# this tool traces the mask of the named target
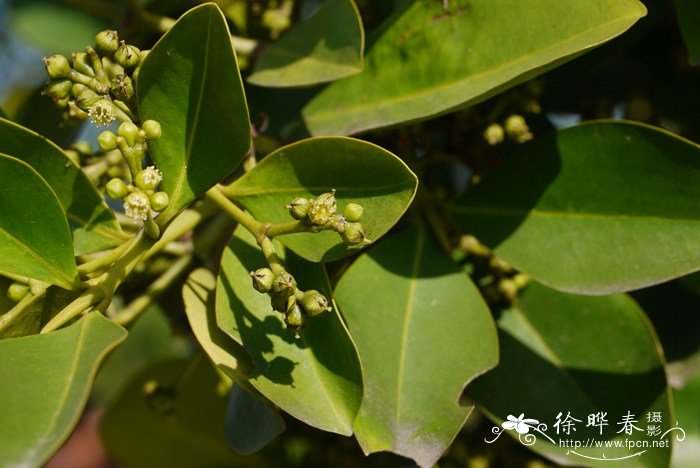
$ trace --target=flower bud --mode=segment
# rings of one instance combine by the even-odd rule
[[[505,132],[502,126],[498,124],[492,124],[484,130],[483,138],[487,141],[489,145],[494,146],[503,142],[505,138]]]
[[[7,298],[11,301],[16,303],[22,300],[26,296],[29,291],[28,286],[23,284],[17,283],[12,283],[9,287],[7,291]]]
[[[125,197],[129,193],[128,188],[124,181],[118,178],[112,178],[107,184],[105,188],[107,193],[110,198],[115,199],[121,199]]]
[[[136,47],[131,45],[127,45],[123,40],[121,44],[114,54],[114,58],[116,62],[127,70],[133,69],[139,64],[140,58],[140,50]]]
[[[68,109],[67,113],[70,118],[80,120],[84,120],[90,117],[89,116],[88,113],[84,111],[77,107],[74,101],[69,101],[68,105]]]
[[[99,146],[102,150],[106,152],[115,150],[117,147],[117,137],[113,132],[109,131],[104,131],[99,135],[97,140]]]
[[[306,217],[309,209],[310,203],[309,199],[303,198],[295,198],[290,204],[286,206],[291,216],[296,220],[300,220]]]
[[[499,281],[497,287],[498,291],[509,301],[514,300],[517,296],[518,291],[518,287],[514,281],[508,278],[504,278]]]
[[[149,199],[151,206],[153,210],[159,213],[163,211],[168,207],[169,203],[169,197],[167,193],[161,191],[150,195]]]
[[[111,55],[116,52],[119,46],[118,35],[116,31],[110,30],[106,30],[99,33],[95,36],[95,43],[97,51],[102,55]]]
[[[91,89],[88,88],[77,96],[75,102],[78,107],[84,111],[89,112],[90,107],[91,107],[103,98]]]
[[[268,268],[262,268],[250,273],[253,280],[253,286],[258,292],[263,293],[268,293],[272,289],[272,285],[274,280],[274,275],[272,271]]]
[[[125,214],[130,217],[136,220],[146,220],[150,211],[150,203],[147,195],[143,192],[137,190],[126,196],[124,204]]]
[[[74,150],[68,149],[69,150],[64,150],[64,153],[69,160],[74,164],[77,166],[80,166],[80,156],[78,152]]]
[[[80,141],[73,143],[70,145],[71,149],[72,149],[83,155],[91,155],[95,152],[94,151],[91,145],[86,141]]]
[[[161,129],[161,125],[156,121],[152,120],[145,120],[142,125],[142,129],[144,132],[147,140],[156,140],[160,138],[162,133]]]
[[[306,322],[306,318],[303,312],[296,302],[295,300],[291,306],[286,312],[285,318],[285,322],[287,326],[295,330],[295,335],[298,339],[299,335],[299,330],[303,328]]]
[[[530,281],[531,279],[529,276],[523,273],[517,273],[512,279],[518,288],[518,289],[522,289],[526,287]]]
[[[344,231],[340,234],[344,242],[349,245],[354,245],[359,244],[365,241],[365,233],[362,224],[354,222],[356,223],[347,223]]]
[[[347,222],[359,222],[363,215],[363,208],[360,204],[350,203],[343,209],[343,216]]]
[[[128,145],[133,147],[136,143],[136,139],[139,131],[138,127],[134,124],[129,122],[124,122],[119,126],[118,131],[119,136],[123,137]]]
[[[271,305],[274,310],[283,314],[285,313],[288,308],[290,302],[295,300],[294,296],[289,296],[283,293],[270,292],[271,301]]]
[[[71,71],[71,67],[66,57],[62,55],[54,55],[43,59],[46,69],[48,76],[53,79],[62,79],[67,78]]]
[[[514,114],[507,118],[505,124],[505,131],[509,138],[519,143],[523,143],[532,139],[534,136],[531,132],[524,118],[520,115]]]
[[[105,126],[112,122],[116,118],[113,103],[108,99],[101,99],[89,108],[88,115],[92,123],[99,127],[100,126]]]
[[[116,178],[123,177],[125,174],[123,168],[119,165],[113,165],[108,168],[106,173],[108,177],[112,178]],[[121,155],[118,156],[121,158]]]
[[[80,94],[89,89],[88,87],[82,84],[78,83],[74,83],[72,86],[71,90],[71,94],[72,96],[77,98]]]
[[[95,72],[89,63],[89,58],[85,52],[79,52],[72,55],[73,59],[73,68],[78,72],[84,75],[91,77],[95,77]]]
[[[311,200],[307,215],[312,224],[321,225],[325,224],[331,220],[337,209],[335,197],[334,198],[335,189],[331,192],[323,194],[314,200]]]
[[[135,93],[132,79],[128,75],[120,74],[111,80],[110,86],[113,94],[120,100],[125,101],[131,100]]]
[[[154,190],[162,180],[162,174],[159,170],[152,166],[150,166],[139,172],[134,181],[136,186],[143,190]]]
[[[297,285],[296,281],[292,275],[286,272],[275,277],[273,281],[272,287],[272,291],[276,293],[282,294],[286,294],[288,297],[294,295]]]
[[[311,317],[316,316],[326,311],[332,310],[328,303],[327,297],[315,290],[310,290],[305,292],[301,301],[302,304],[307,314]]]
[[[46,87],[46,94],[53,98],[59,99],[63,99],[69,96],[72,86],[72,82],[68,80],[56,80],[48,83]]]

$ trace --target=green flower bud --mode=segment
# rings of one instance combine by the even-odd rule
[[[84,111],[77,107],[74,101],[70,101],[68,104],[68,109],[67,113],[69,117],[75,119],[80,120],[84,120],[90,117],[89,116],[88,113]]]
[[[116,52],[119,46],[118,35],[117,31],[110,30],[106,30],[99,33],[95,36],[95,43],[97,51],[101,53],[100,54],[109,56]]]
[[[488,145],[494,146],[503,142],[505,138],[505,132],[502,126],[498,124],[492,124],[485,130],[483,136],[485,140],[490,144]]]
[[[327,297],[315,290],[310,290],[305,292],[301,301],[302,304],[307,314],[311,317],[316,316],[326,311],[332,310],[328,303]]]
[[[523,289],[527,286],[531,279],[528,275],[521,273],[517,273],[512,279],[513,281],[519,289]]]
[[[80,94],[89,89],[88,87],[82,84],[78,83],[74,83],[72,86],[71,90],[71,94],[72,96],[77,98]]]
[[[294,296],[289,296],[285,293],[278,293],[270,292],[271,301],[271,305],[274,310],[283,314],[287,311],[289,303],[295,300]]]
[[[293,218],[299,220],[304,219],[307,215],[309,209],[310,203],[309,199],[303,198],[296,198],[288,205],[286,207]]]
[[[121,74],[112,79],[110,86],[114,96],[123,101],[127,101],[131,100],[134,95],[134,88],[132,79],[128,75]]]
[[[268,268],[262,268],[250,273],[253,280],[253,286],[258,292],[263,293],[267,293],[272,290],[272,286],[274,279],[274,275],[272,271]]]
[[[83,155],[91,155],[95,152],[94,151],[92,147],[88,142],[84,141],[80,141],[72,144],[71,143],[71,148]]]
[[[116,178],[123,177],[125,173],[124,172],[123,168],[121,166],[113,165],[114,166],[110,166],[107,170],[107,176],[111,178]]]
[[[326,224],[331,220],[337,209],[335,197],[334,198],[335,189],[331,192],[323,194],[314,200],[311,200],[307,215],[309,219],[313,224],[320,225]]]
[[[103,98],[91,89],[88,88],[84,91],[76,98],[75,102],[78,107],[84,111],[89,112],[89,109],[95,104]]]
[[[118,132],[119,136],[124,138],[128,146],[134,146],[136,143],[136,139],[138,135],[139,129],[135,124],[128,122],[123,122],[119,127]]]
[[[530,131],[529,127],[523,117],[517,114],[509,116],[505,123],[505,131],[509,138],[519,143],[523,143],[532,139],[534,136]]]
[[[359,222],[363,215],[363,208],[360,204],[350,203],[343,209],[343,216],[347,222]]]
[[[498,291],[509,301],[513,301],[517,296],[518,291],[518,287],[514,281],[507,278],[505,278],[500,280],[497,286]]]
[[[362,224],[358,223],[347,223],[344,231],[340,234],[344,242],[349,245],[354,245],[359,244],[365,241],[365,233]]]
[[[161,125],[156,121],[152,120],[145,120],[142,125],[142,129],[144,132],[147,140],[156,140],[160,138],[162,133],[161,129]]]
[[[104,131],[99,135],[97,140],[99,146],[102,150],[106,152],[115,150],[117,147],[117,137],[113,132],[109,131]]]
[[[121,199],[128,195],[129,192],[128,187],[125,182],[117,178],[112,178],[107,184],[105,188],[107,193],[110,198],[115,199]]]
[[[150,166],[139,172],[135,179],[135,185],[143,190],[154,190],[162,180],[162,174],[159,170],[152,166]]]
[[[294,295],[297,285],[296,281],[292,275],[286,272],[275,277],[273,281],[272,287],[272,291],[276,293],[282,294],[286,294],[288,297]]]
[[[131,45],[127,45],[123,40],[121,44],[114,54],[114,58],[116,62],[127,70],[133,69],[139,64],[140,60],[140,50],[136,47]]]
[[[60,79],[67,78],[71,71],[71,67],[66,57],[62,55],[54,55],[43,59],[46,69],[48,76],[53,79]]]
[[[489,261],[489,265],[492,269],[500,271],[507,274],[513,272],[513,267],[504,260],[498,257],[493,256]]]
[[[151,206],[153,210],[159,213],[163,211],[168,207],[169,203],[169,195],[165,192],[157,192],[151,195],[150,195],[149,199]]]
[[[72,82],[68,80],[58,80],[49,82],[46,87],[46,94],[53,98],[59,99],[63,99],[69,96],[72,86]]]
[[[12,283],[9,287],[7,291],[7,298],[11,301],[16,303],[22,300],[26,296],[29,291],[28,286],[23,284],[17,283]]]
[[[294,301],[291,307],[286,311],[285,320],[284,320],[288,327],[295,329],[295,335],[298,339],[299,335],[299,332],[304,326],[306,322],[306,318],[303,312],[296,302]]]
[[[77,166],[80,166],[80,156],[78,152],[74,150],[68,149],[69,150],[64,150],[64,152],[66,156],[71,162]]]
[[[89,62],[89,58],[85,52],[80,52],[72,54],[73,60],[73,68],[78,72],[84,75],[91,77],[95,77],[95,71],[91,66]]]

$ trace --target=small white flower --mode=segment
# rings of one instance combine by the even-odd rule
[[[91,121],[93,123],[97,126],[105,126],[112,122],[116,118],[114,113],[113,104],[107,99],[102,99],[91,106],[88,110],[88,114]]]
[[[530,428],[539,424],[539,421],[534,419],[524,419],[524,412],[517,417],[510,415],[507,416],[507,421],[502,423],[502,427],[507,430],[511,430],[515,429],[519,434],[527,434]]]
[[[155,187],[162,181],[162,172],[153,166],[149,166],[143,170],[143,178],[145,183],[150,186]]]
[[[124,203],[124,210],[126,215],[134,219],[143,221],[146,220],[150,211],[150,205],[148,197],[145,193],[138,191],[133,192],[126,197]]]

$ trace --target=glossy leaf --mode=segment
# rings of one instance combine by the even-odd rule
[[[63,443],[77,422],[86,403],[91,383],[100,363],[107,353],[126,337],[126,331],[98,313],[90,313],[70,326],[52,333],[4,340],[0,341],[0,379],[3,383],[0,387],[0,405],[2,409],[2,423],[0,427],[0,466],[41,466]]]
[[[283,432],[286,426],[284,420],[275,410],[255,396],[244,390],[238,385],[234,385],[230,392],[226,419],[227,435],[230,446],[238,453],[244,455],[253,453],[263,448],[272,440]]]
[[[169,319],[158,306],[152,306],[130,326],[128,337],[107,359],[97,375],[90,398],[105,406],[118,396],[124,387],[144,369],[152,363],[176,357],[184,357],[187,351],[174,340]]]
[[[137,90],[141,119],[155,119],[162,124],[162,138],[149,143],[149,149],[163,176],[162,188],[170,195],[170,206],[161,216],[168,219],[185,207],[234,170],[248,150],[251,143],[248,113],[237,63],[225,18],[216,5],[209,3],[190,10],[159,40],[148,55],[139,73]]]
[[[700,150],[698,146],[662,130],[640,124],[601,121],[582,125],[544,136],[513,154],[504,166],[489,176],[450,208],[451,214],[466,230],[494,249],[497,255],[550,287],[575,293],[598,295],[633,290],[672,279],[700,269],[700,205],[694,202],[700,195]]]
[[[371,45],[365,58],[365,67],[362,73],[331,85],[320,93],[302,112],[311,135],[352,134],[367,130],[426,118],[469,106],[529,79],[621,34],[647,13],[645,7],[637,0],[496,0],[449,0],[447,10],[440,1],[403,1],[399,9],[368,40]]]
[[[107,249],[120,244],[127,238],[114,216],[95,187],[81,170],[70,161],[59,147],[37,133],[4,119],[0,119],[0,152],[13,156],[25,162],[38,172],[51,187],[58,198],[66,214],[73,236],[73,240],[76,256]]]
[[[136,376],[107,410],[101,421],[100,432],[107,453],[122,466],[137,467],[148,467],[165,466],[174,468],[240,466],[261,466],[254,456],[244,458],[238,456],[227,446],[225,433],[226,393],[221,387],[219,377],[203,354],[199,354],[191,360],[169,360],[151,365]],[[144,389],[149,384],[153,390],[146,395]]]
[[[418,182],[416,177],[400,159],[382,148],[363,141],[340,137],[307,139],[276,150],[238,180],[228,189],[229,193],[256,217],[266,222],[279,223],[293,221],[284,207],[297,197],[314,197],[335,188],[339,213],[347,203],[360,203],[364,209],[362,222],[368,238],[375,241],[387,232],[400,218],[413,200]],[[346,247],[338,234],[331,231],[316,233],[298,233],[281,237],[282,242],[297,254],[308,260],[316,262],[337,260],[357,252],[357,247]]]
[[[25,163],[17,159],[0,154],[0,224],[0,273],[24,276],[54,284],[66,289],[71,289],[76,285],[78,278],[70,232],[64,212],[55,194],[38,173]]]
[[[683,36],[688,49],[689,59],[690,63],[694,65],[700,64],[700,4],[695,0],[676,0],[676,4],[678,12],[678,19]]]
[[[296,26],[279,40],[264,48],[256,63],[254,73],[249,76],[247,81],[255,85],[271,87],[285,87],[308,86],[336,80],[359,73],[363,67],[364,32],[361,19],[353,0],[329,0],[323,3],[315,15]]]
[[[68,291],[55,287],[50,287],[44,296],[27,296],[25,300],[29,302],[26,306],[20,309],[15,309],[0,316],[0,339],[20,337],[30,335],[38,334],[45,324],[60,311],[77,297],[80,293],[77,291]]]
[[[346,435],[352,434],[352,424],[361,399],[361,372],[355,349],[342,321],[336,311],[325,313],[310,320],[299,339],[295,339],[293,332],[285,328],[280,314],[272,310],[269,296],[257,292],[252,286],[249,272],[266,265],[265,259],[251,234],[239,227],[223,254],[217,286],[216,307],[217,323],[222,330],[242,343],[251,354],[255,367],[248,375],[250,384],[272,402],[294,417],[312,426],[328,431]],[[330,298],[328,279],[322,266],[305,262],[289,253],[286,262],[303,290],[315,289]]]
[[[357,438],[365,453],[388,450],[413,459],[422,466],[431,466],[437,462],[462,427],[474,406],[460,406],[459,401],[464,386],[474,378],[498,364],[498,353],[495,327],[488,309],[475,286],[422,228],[413,227],[383,241],[367,253],[363,254],[345,273],[337,285],[334,295],[357,346],[363,368],[364,396],[354,427]]]
[[[611,460],[594,460],[581,457],[613,458],[626,457],[643,450],[611,447],[581,447],[575,450],[559,445],[559,440],[578,440],[585,444],[589,438],[599,441],[631,440],[636,441],[660,439],[646,436],[647,413],[661,412],[662,422],[653,424],[660,427],[662,433],[674,424],[660,346],[653,329],[641,309],[626,295],[599,297],[576,296],[560,293],[537,284],[531,284],[524,292],[518,305],[502,313],[498,320],[501,357],[498,367],[475,381],[466,391],[498,426],[510,415],[524,415],[548,426],[542,430],[558,444],[552,444],[539,432],[531,430],[537,441],[531,448],[559,463],[610,466]],[[613,461],[614,466],[632,466],[655,467],[668,465],[670,452],[668,448],[655,447],[638,456],[625,461]],[[581,422],[573,422],[575,431],[565,434],[561,425],[559,434],[554,426],[559,411],[563,420],[568,413]],[[588,415],[606,411],[607,427],[587,427]],[[623,427],[620,423],[629,410],[634,416],[636,428],[630,436],[619,432]],[[510,430],[510,435],[518,439],[518,434]]]
[[[215,299],[216,277],[208,270],[200,268],[190,274],[183,288],[183,297],[185,309],[190,326],[197,340],[214,364],[220,368],[225,374],[235,381],[240,381],[242,368],[251,368],[252,364],[250,355],[241,344],[235,342],[221,330],[217,326],[215,307]]]

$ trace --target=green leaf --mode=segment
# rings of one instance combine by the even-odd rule
[[[45,325],[60,311],[71,302],[78,297],[80,293],[76,291],[68,291],[55,287],[49,287],[45,296],[30,296],[26,298],[28,304],[23,308],[13,310],[0,316],[0,339],[20,337],[30,335],[38,334]]]
[[[698,146],[662,130],[640,124],[601,121],[582,125],[547,135],[530,144],[521,147],[506,163],[448,209],[452,215],[469,232],[494,249],[496,254],[547,286],[564,291],[583,294],[600,295],[632,290],[662,282],[700,269],[700,206],[694,201],[700,198],[700,153]]]
[[[460,406],[459,401],[464,385],[498,363],[498,351],[495,326],[488,309],[475,286],[437,245],[423,228],[413,227],[383,241],[369,252],[364,254],[347,270],[336,287],[335,297],[358,349],[363,370],[364,396],[354,427],[357,438],[365,453],[387,450],[412,458],[422,466],[431,466],[437,462],[462,427],[474,406]]]
[[[169,360],[151,365],[130,382],[113,405],[108,408],[101,422],[100,433],[106,450],[121,466],[187,468],[193,467],[260,466],[255,456],[239,457],[227,446],[225,430],[226,389],[221,387],[218,375],[203,354],[199,354],[192,360]],[[147,385],[153,389],[149,394],[143,390]]]
[[[70,2],[58,2],[54,0],[24,0],[12,3],[11,12],[9,16],[9,30],[29,44],[36,47],[46,54],[60,53],[66,55],[79,50],[83,50],[87,44],[91,44],[96,34],[110,25],[110,23],[76,7],[68,5]],[[121,15],[120,11],[112,8],[110,4],[95,5],[95,2],[91,2],[95,7],[108,10],[115,20]]]
[[[2,423],[0,427],[0,466],[42,466],[66,439],[77,422],[87,401],[90,385],[100,363],[107,353],[126,337],[126,331],[98,313],[90,313],[68,327],[49,334],[10,339],[0,341],[0,379],[3,383],[0,387],[0,406],[2,410]]]
[[[2,108],[0,108],[0,119],[4,119],[9,120],[9,118],[5,112],[4,112]]]
[[[372,44],[365,58],[365,66],[362,73],[331,85],[322,91],[302,111],[311,135],[349,134],[426,118],[463,108],[484,100],[515,85],[523,82],[621,34],[647,13],[645,7],[636,0],[519,0],[450,0],[447,10],[440,1],[403,1],[400,7],[367,41]]]
[[[190,10],[156,43],[143,64],[139,74],[137,90],[140,115],[143,120],[152,119],[161,123],[163,130],[161,139],[149,142],[149,148],[158,167],[163,173],[162,187],[170,195],[170,207],[160,216],[169,219],[229,174],[236,168],[251,145],[250,126],[245,97],[236,59],[225,18],[216,5],[209,3]]]
[[[234,385],[230,391],[226,422],[228,441],[232,448],[239,454],[246,455],[256,452],[264,447],[277,436],[284,432],[286,426],[284,420],[275,410],[255,396],[244,390],[238,385]]]
[[[309,86],[336,80],[361,72],[363,67],[364,32],[359,12],[353,0],[328,0],[323,4],[315,15],[296,26],[278,41],[263,49],[256,63],[254,72],[247,78],[248,82],[258,86],[275,87],[286,87]]]
[[[250,369],[252,365],[251,356],[243,346],[236,342],[217,327],[215,304],[216,277],[208,270],[201,268],[192,272],[187,279],[183,288],[183,297],[185,309],[190,326],[196,338],[213,363],[217,366],[228,376],[235,381],[240,381],[242,368]]]
[[[82,255],[114,247],[125,241],[126,237],[112,212],[107,206],[101,195],[83,172],[69,160],[60,148],[45,138],[30,130],[7,120],[0,119],[0,152],[14,156],[28,164],[42,176],[57,196],[67,216],[73,235],[73,241],[76,255]]]
[[[688,49],[690,63],[694,65],[700,64],[700,4],[695,0],[676,0],[677,11],[679,24]]]
[[[697,467],[700,463],[700,373],[697,373],[691,380],[687,381],[683,387],[673,391],[674,409],[679,426],[685,430],[686,434],[686,438],[681,442],[675,444],[673,454],[671,466],[675,468],[692,468]]]
[[[498,367],[475,381],[468,389],[468,393],[498,426],[510,415],[524,415],[548,426],[543,431],[558,444],[551,444],[539,431],[531,431],[538,441],[531,448],[559,463],[610,466],[610,461],[599,461],[583,458],[579,455],[608,459],[628,456],[643,450],[611,447],[583,447],[573,450],[559,445],[559,440],[598,441],[637,441],[659,439],[646,436],[647,412],[662,412],[662,422],[653,424],[660,426],[662,433],[674,424],[660,346],[653,329],[641,309],[627,296],[588,297],[563,294],[534,283],[529,286],[521,296],[519,304],[503,312],[498,320],[501,359]],[[670,448],[651,448],[641,455],[625,462],[612,462],[617,466],[668,467]],[[559,411],[563,420],[568,413],[582,422],[575,422],[575,432],[558,434],[554,425]],[[586,427],[589,413],[607,412],[607,423],[601,436],[599,427]],[[642,431],[633,430],[633,435],[618,432],[623,426],[618,424],[629,410],[635,417],[636,424]],[[510,435],[518,439],[518,434],[510,430]]]
[[[144,369],[155,362],[175,357],[184,357],[186,350],[177,348],[177,341],[174,341],[169,320],[163,311],[157,306],[152,306],[130,326],[129,335],[116,351],[110,355],[101,368],[98,374],[92,389],[91,398],[104,405],[113,401],[125,386]]]
[[[73,289],[79,280],[74,257],[70,230],[63,210],[55,194],[38,173],[25,163],[12,157],[0,154],[0,204],[3,210],[0,220],[0,273],[23,276],[54,284],[66,289]]]
[[[273,223],[290,222],[292,218],[284,207],[297,197],[314,197],[335,188],[339,213],[347,203],[359,203],[365,208],[362,223],[369,239],[375,241],[383,235],[399,220],[413,200],[418,182],[416,177],[399,158],[378,146],[359,140],[341,137],[325,137],[304,140],[279,149],[272,153],[228,188],[228,193],[260,220]],[[357,248],[348,248],[337,233],[330,231],[316,233],[300,233],[282,236],[281,240],[286,246],[305,259],[315,262],[337,260],[357,252]]]
[[[361,400],[361,371],[355,348],[339,315],[334,311],[310,319],[300,338],[295,340],[293,331],[285,329],[281,316],[271,308],[269,296],[257,292],[252,286],[249,272],[266,265],[265,257],[258,248],[252,235],[239,226],[223,254],[217,286],[216,305],[217,322],[220,328],[245,346],[252,356],[255,367],[248,375],[250,384],[272,402],[297,419],[320,429],[345,435],[352,435],[352,424]],[[324,268],[320,265],[305,262],[289,253],[286,263],[303,290],[315,289],[330,298],[330,289]]]

